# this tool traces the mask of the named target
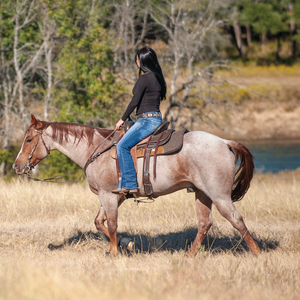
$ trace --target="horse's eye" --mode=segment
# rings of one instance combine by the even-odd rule
[[[31,139],[27,139],[26,142],[29,143],[33,140]]]

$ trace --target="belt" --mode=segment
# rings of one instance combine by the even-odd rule
[[[144,113],[137,115],[136,116],[137,119],[151,117],[161,117],[161,113],[159,112],[155,112],[153,113]]]

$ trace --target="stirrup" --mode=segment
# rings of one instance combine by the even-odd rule
[[[128,194],[126,193],[133,194],[138,192],[138,189],[128,190],[124,188],[118,189],[119,188],[112,190],[112,193],[119,194],[126,194],[124,195]]]
[[[119,194],[123,193],[121,194],[127,194],[129,191],[126,189],[122,188],[120,189],[119,188],[112,190],[112,193]]]

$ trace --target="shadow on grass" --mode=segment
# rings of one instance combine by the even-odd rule
[[[48,247],[51,250],[56,250],[61,249],[66,246],[79,244],[85,242],[92,240],[100,241],[108,243],[110,241],[109,240],[104,234],[100,232],[96,232],[96,233],[91,231],[83,233],[84,232],[78,231],[77,232],[74,236],[73,236],[64,240],[61,244],[49,244]]]
[[[197,228],[190,228],[183,231],[176,232],[163,235],[152,236],[143,234],[141,235],[131,235],[126,232],[118,233],[123,237],[127,237],[134,241],[136,253],[147,253],[167,251],[172,252],[183,250],[187,251],[196,237],[197,232]],[[212,228],[202,244],[202,249],[203,249],[212,253],[220,253],[230,251],[237,253],[250,252],[245,242],[241,237],[238,232],[234,231],[234,233],[229,236],[224,235],[215,228]],[[70,246],[94,240],[108,244],[109,240],[103,233],[90,231],[85,233],[78,231],[75,235],[66,239],[59,245],[49,244],[48,247],[51,250],[61,249],[66,246]],[[252,233],[254,239],[260,249],[267,252],[275,249],[279,246],[279,242],[273,237],[264,238],[262,237],[258,237]]]

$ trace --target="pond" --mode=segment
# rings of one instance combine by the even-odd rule
[[[300,167],[300,140],[262,140],[264,141],[248,142],[241,142],[247,146],[255,158],[254,162],[255,164],[256,172],[260,171],[264,173],[269,172],[276,173],[283,170],[294,170]]]

